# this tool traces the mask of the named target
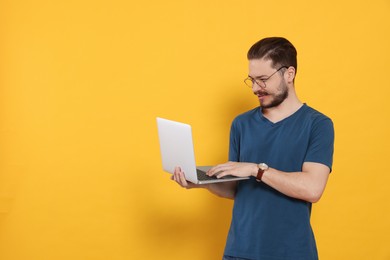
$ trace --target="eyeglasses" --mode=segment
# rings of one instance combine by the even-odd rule
[[[275,74],[279,71],[284,68],[289,68],[286,66],[282,66],[269,76],[266,78],[260,79],[256,79],[249,76],[249,77],[244,80],[244,82],[248,87],[252,88],[255,83],[260,87],[264,89],[265,87],[266,89],[266,81],[268,80]]]

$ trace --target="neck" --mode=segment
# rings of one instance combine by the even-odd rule
[[[296,95],[295,91],[290,91],[288,97],[279,105],[275,107],[264,109],[262,110],[263,116],[267,118],[269,120],[274,123],[278,122],[288,117],[296,112],[303,104],[298,98]]]

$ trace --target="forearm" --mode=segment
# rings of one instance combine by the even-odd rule
[[[220,197],[226,198],[229,199],[233,199],[235,198],[237,183],[236,181],[233,181],[229,182],[215,183],[204,185],[204,188],[208,189],[210,192]]]
[[[282,193],[286,195],[294,198],[303,200],[314,203],[318,201],[321,197],[325,188],[329,173],[329,171],[324,165],[324,169],[318,169],[314,172],[307,171],[303,170],[302,172],[284,172],[271,168],[269,170],[265,171],[262,177],[262,181],[266,184],[272,187]]]
[[[319,163],[305,162],[302,167],[302,172],[286,172],[280,171],[274,168],[270,168],[264,171],[261,181],[287,196],[311,202],[317,202],[320,198],[324,190],[328,177],[330,169],[326,166]],[[259,169],[257,164],[253,163],[235,162],[226,162],[228,163],[218,165],[210,170],[207,174],[212,175],[218,172],[220,173],[216,177],[222,177],[226,175],[231,175],[243,177],[246,176],[252,176],[257,177]]]
[[[273,168],[270,168],[264,172],[261,178],[261,182],[262,182],[284,194],[287,196],[312,202],[315,201],[317,196],[315,194],[313,185],[311,185],[309,178],[302,172],[284,172]],[[254,164],[251,171],[251,176],[257,177],[258,171],[257,164]]]

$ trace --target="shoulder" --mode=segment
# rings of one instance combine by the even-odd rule
[[[255,107],[257,108],[252,109],[241,114],[240,114],[234,118],[231,124],[231,133],[238,133],[244,131],[246,130],[244,129],[251,129],[254,127],[253,126],[257,125],[260,120],[260,116],[259,107]]]
[[[304,115],[304,119],[305,117],[306,124],[309,128],[311,133],[315,136],[320,136],[322,137],[327,136],[333,138],[334,138],[334,126],[332,121],[331,118],[315,109],[311,107],[307,106],[305,108]]]
[[[240,114],[234,118],[233,123],[234,124],[245,124],[253,120],[258,120],[260,116],[260,109],[261,108],[257,107],[255,108],[254,108],[241,114]]]
[[[304,107],[302,115],[308,120],[312,122],[314,124],[329,124],[333,125],[331,118],[315,109],[305,104]]]

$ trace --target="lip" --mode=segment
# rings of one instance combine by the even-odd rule
[[[258,92],[254,94],[259,98],[263,98],[262,97],[268,96],[268,93],[264,92],[260,92],[262,93]]]
[[[256,93],[255,95],[257,96],[258,100],[262,103],[267,96],[268,98],[269,94],[267,93]]]

